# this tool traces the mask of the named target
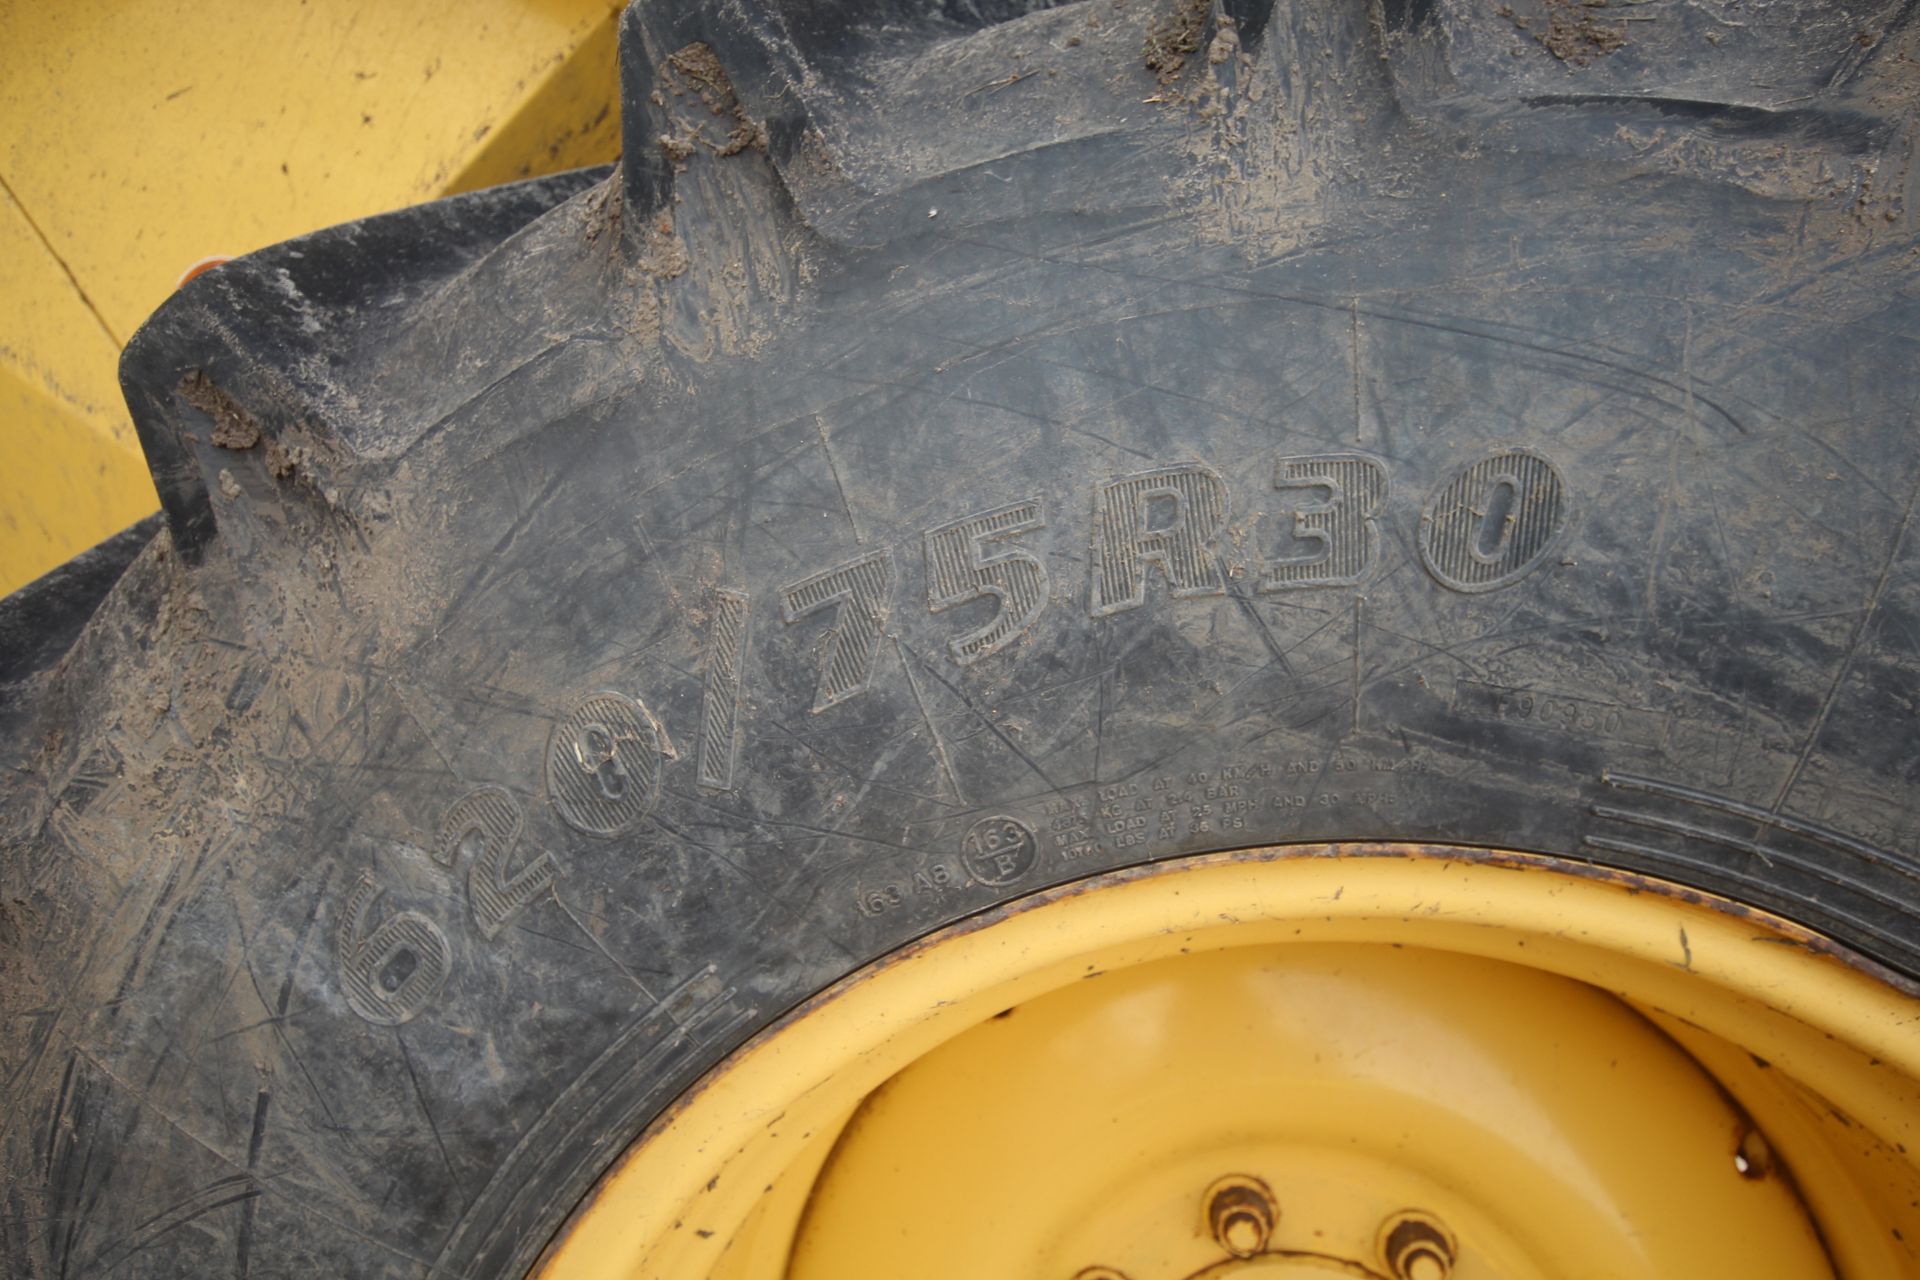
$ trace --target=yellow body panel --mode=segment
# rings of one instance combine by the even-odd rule
[[[11,590],[144,515],[157,505],[114,378],[119,347],[200,259],[237,256],[324,226],[515,178],[603,162],[618,154],[616,0],[490,0],[450,7],[340,0],[246,4],[233,0],[43,3],[0,0],[0,398],[0,594]]]
[[[90,308],[21,206],[0,188],[0,466],[0,594],[17,586],[154,510],[157,501],[114,374],[120,345]]]

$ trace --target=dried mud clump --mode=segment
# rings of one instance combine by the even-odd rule
[[[591,244],[607,236],[609,243],[617,242],[618,236],[609,233],[617,233],[622,224],[624,215],[624,188],[623,165],[617,163],[609,177],[588,195],[583,207],[586,241]]]
[[[691,262],[685,244],[676,234],[672,214],[662,211],[648,225],[635,260],[637,267],[648,276],[661,280],[675,279],[686,273]]]
[[[185,375],[178,385],[178,393],[182,400],[208,417],[213,425],[210,441],[216,447],[235,450],[249,450],[260,442],[262,434],[258,423],[248,411],[212,381],[205,371],[196,369]]]
[[[276,440],[268,439],[266,443],[265,460],[268,473],[276,479],[287,479],[295,475],[305,457],[306,449],[297,446],[289,449]]]
[[[1546,27],[1545,31],[1534,31],[1528,18],[1516,13],[1510,5],[1502,5],[1497,12],[1523,31],[1529,31],[1537,42],[1556,58],[1577,67],[1585,67],[1598,58],[1614,53],[1627,44],[1627,33],[1624,24],[1618,26],[1606,25],[1594,12],[1608,8],[1609,0],[1544,0],[1543,11]]]
[[[705,122],[675,119],[679,131],[659,138],[660,146],[678,171],[701,145],[718,157],[734,156],[750,148],[765,151],[768,141],[764,125],[748,116],[712,47],[697,41],[668,56],[662,71],[662,79],[674,99],[694,98],[706,107],[710,116],[719,118],[723,134]],[[656,93],[656,100],[665,106],[665,100]]]
[[[270,475],[277,479],[285,479],[295,474],[305,457],[306,450],[298,446],[290,448],[264,434],[257,419],[227,392],[218,386],[204,370],[193,370],[183,377],[176,390],[181,399],[208,417],[213,425],[210,443],[216,447],[238,451],[250,450],[264,443],[265,465]],[[231,497],[236,496],[223,481],[221,491]]]
[[[1164,86],[1172,84],[1184,69],[1188,57],[1198,51],[1210,7],[1209,0],[1175,0],[1174,8],[1155,19],[1143,40],[1142,54],[1145,67],[1156,74],[1158,82]]]

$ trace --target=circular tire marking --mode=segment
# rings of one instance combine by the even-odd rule
[[[613,836],[630,828],[653,809],[660,779],[661,741],[651,716],[639,702],[619,692],[603,691],[588,695],[553,730],[545,760],[549,800],[558,814],[574,829],[596,836]]]
[[[1459,592],[1483,592],[1509,585],[1539,566],[1569,528],[1572,512],[1571,493],[1557,467],[1547,458],[1526,448],[1507,448],[1469,464],[1435,490],[1421,513],[1417,542],[1423,565],[1442,584]]]
[[[1010,816],[998,815],[977,820],[962,839],[962,853],[969,872],[980,883],[997,886],[1012,883],[1031,871],[1037,855],[1037,844],[1033,831],[1023,823]]]

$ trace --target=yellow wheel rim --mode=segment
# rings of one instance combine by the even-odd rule
[[[1059,887],[941,932],[843,981],[738,1051],[642,1136],[550,1249],[542,1275],[814,1280],[870,1276],[1133,1280],[1344,1275],[1430,1280],[1577,1275],[1895,1276],[1914,1273],[1920,1208],[1920,1007],[1899,981],[1781,919],[1657,881],[1529,856],[1401,844],[1264,849],[1148,867]]]

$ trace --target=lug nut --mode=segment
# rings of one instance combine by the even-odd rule
[[[1416,1211],[1404,1211],[1391,1217],[1381,1226],[1381,1258],[1395,1280],[1447,1280],[1455,1260],[1457,1249],[1452,1236],[1436,1219]]]
[[[1265,1251],[1279,1215],[1272,1192],[1265,1182],[1249,1175],[1232,1174],[1218,1179],[1205,1191],[1203,1199],[1206,1226],[1215,1241],[1235,1258],[1248,1258]]]

